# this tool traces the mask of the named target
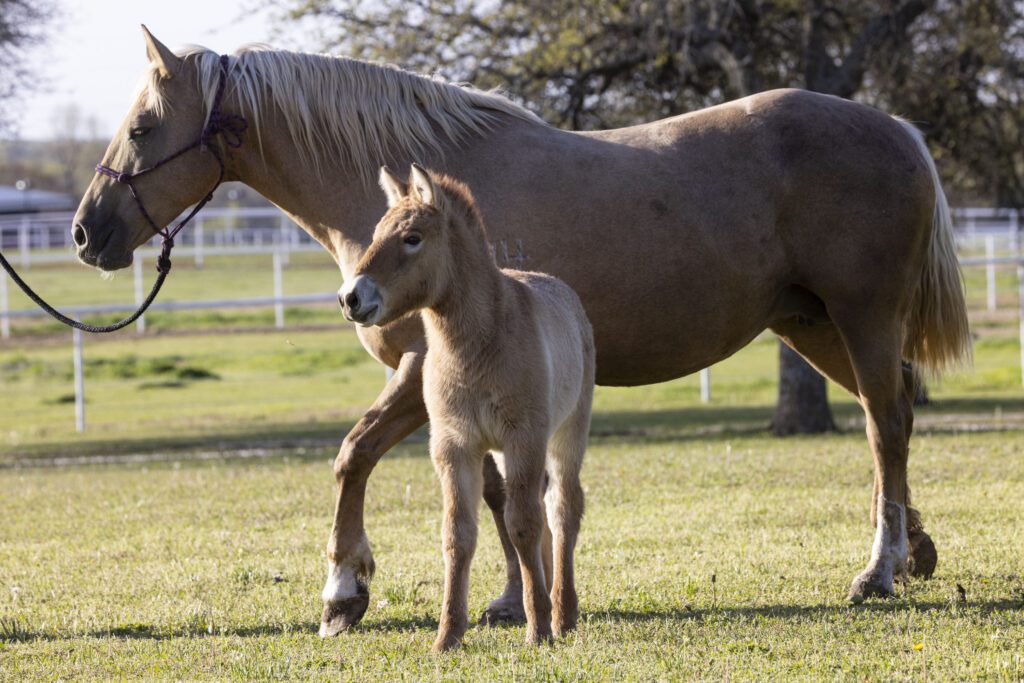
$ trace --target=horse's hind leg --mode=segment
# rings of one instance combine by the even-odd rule
[[[821,372],[859,398],[857,382],[846,344],[832,320],[819,320],[811,324],[791,318],[772,326],[772,330],[786,343],[799,353]],[[906,498],[907,528],[910,546],[909,565],[910,573],[915,576],[930,577],[936,564],[937,558],[934,544],[923,528],[920,515],[911,505],[908,486]],[[901,369],[903,391],[912,403],[917,389],[917,379],[912,370],[904,365]],[[880,479],[876,473],[870,511],[871,525],[877,528],[877,513]],[[907,418],[904,422],[905,436],[909,443],[913,422],[912,411],[906,411]]]
[[[552,437],[548,447],[547,466],[549,483],[545,498],[548,520],[553,532],[553,579],[551,584],[552,630],[556,636],[562,636],[576,627],[579,613],[574,574],[574,552],[584,509],[584,494],[579,480],[589,429],[589,400],[586,407],[569,418]]]
[[[906,573],[908,554],[907,472],[908,440],[912,423],[912,396],[907,395],[900,358],[901,329],[894,315],[891,321],[872,319],[860,312],[867,309],[862,308],[845,318],[836,316],[856,379],[860,401],[866,415],[866,433],[875,459],[876,501],[876,533],[868,566],[853,580],[849,595],[854,601],[869,597],[886,597],[893,595],[893,579]]]

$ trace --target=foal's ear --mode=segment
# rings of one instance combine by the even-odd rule
[[[380,170],[379,179],[379,185],[386,195],[389,208],[393,207],[408,194],[408,186],[403,182],[386,166],[382,166]]]
[[[418,164],[413,163],[411,168],[410,181],[411,190],[416,197],[424,204],[431,206],[435,208],[439,208],[439,202],[440,198],[435,185],[432,179],[426,170]]]
[[[169,78],[176,74],[182,63],[182,59],[176,55],[168,48],[151,34],[146,26],[142,24],[142,29],[146,43],[147,51],[147,58],[152,62],[156,63],[160,73],[163,78]]]

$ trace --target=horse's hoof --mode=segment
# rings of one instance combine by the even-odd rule
[[[481,616],[478,622],[480,626],[497,626],[503,624],[518,624],[526,621],[526,614],[521,599],[513,600],[502,597],[491,602]]]
[[[908,561],[910,576],[929,579],[934,573],[937,562],[937,552],[934,544],[929,535],[922,530],[918,529],[909,533],[908,538],[910,550]]]
[[[319,633],[321,637],[334,636],[359,623],[369,606],[369,592],[367,587],[360,582],[357,586],[357,595],[350,598],[325,602]]]
[[[853,580],[847,599],[854,604],[859,604],[869,598],[892,598],[894,594],[891,580],[887,582],[874,571],[864,571]]]

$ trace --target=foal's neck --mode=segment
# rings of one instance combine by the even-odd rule
[[[423,311],[423,318],[428,337],[428,349],[464,357],[474,357],[493,343],[505,318],[506,298],[503,278],[491,255],[486,237],[480,226],[464,222],[451,238],[453,247],[446,280],[435,302]]]

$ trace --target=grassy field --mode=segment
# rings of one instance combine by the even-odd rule
[[[429,655],[441,595],[440,501],[423,444],[403,444],[381,462],[371,484],[366,518],[378,565],[371,608],[360,627],[327,642],[316,636],[332,490],[329,449],[309,449],[261,461],[223,461],[88,468],[7,470],[0,474],[2,533],[0,548],[0,675],[9,680],[115,678],[310,678],[326,680],[521,679],[580,680],[723,679],[1020,680],[1024,675],[1024,569],[1021,550],[1022,433],[928,434],[916,439],[911,471],[915,492],[940,550],[940,565],[933,580],[911,582],[895,600],[850,606],[843,600],[848,582],[866,559],[871,536],[866,517],[871,469],[860,434],[779,441],[755,434],[663,440],[645,436],[594,437],[583,476],[589,505],[577,558],[583,619],[577,633],[551,647],[524,647],[522,626],[470,631],[461,654]],[[472,582],[471,608],[476,615],[501,588],[502,564],[494,534],[485,524]]]
[[[383,370],[361,350],[352,330],[330,308],[290,313],[288,330],[267,332],[252,312],[153,316],[147,335],[126,334],[86,340],[87,432],[74,433],[69,334],[23,325],[0,348],[0,679],[342,679],[763,680],[767,679],[1024,680],[1024,462],[1024,395],[1020,383],[1015,282],[1010,271],[1000,274],[1000,311],[975,314],[975,369],[929,384],[934,404],[919,410],[910,479],[941,559],[934,579],[901,586],[898,599],[850,606],[843,600],[850,580],[866,561],[872,537],[867,518],[872,468],[858,407],[839,388],[830,389],[841,434],[780,440],[766,436],[776,393],[776,343],[767,335],[712,370],[713,401],[700,403],[697,377],[636,389],[598,388],[584,483],[589,501],[578,556],[582,621],[577,633],[551,647],[524,648],[522,626],[470,631],[463,653],[429,655],[441,597],[440,498],[421,434],[393,449],[371,478],[366,521],[378,565],[370,609],[360,627],[328,642],[316,637],[333,491],[330,463],[340,440],[384,384]],[[173,299],[269,294],[270,263],[178,271]],[[502,561],[493,531],[484,523],[472,582],[471,609],[477,615],[502,586]],[[123,287],[119,300],[130,299],[130,277],[105,283],[83,272],[81,289],[55,272],[33,269],[62,302],[98,302],[91,289]],[[285,276],[286,292],[334,291],[339,276],[331,264],[295,261]],[[33,467],[112,454],[153,460],[73,467]],[[967,272],[972,310],[984,306],[984,274]]]

